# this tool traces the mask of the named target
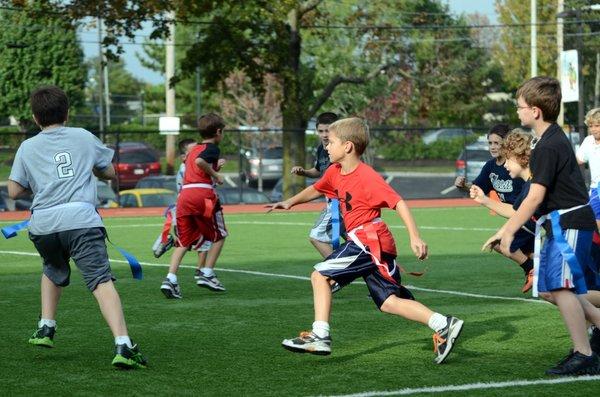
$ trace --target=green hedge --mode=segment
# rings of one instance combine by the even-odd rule
[[[403,132],[393,132],[372,140],[371,145],[376,156],[388,160],[415,160],[428,159],[455,160],[465,146],[465,139],[461,137],[450,140],[444,140],[436,141],[428,145],[425,144],[420,136],[407,137]],[[477,141],[477,136],[467,138],[466,143],[469,144]]]

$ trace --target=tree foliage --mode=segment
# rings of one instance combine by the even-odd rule
[[[0,10],[0,86],[0,116],[14,116],[18,121],[22,131],[33,128],[29,103],[29,95],[37,86],[51,84],[61,87],[67,94],[71,103],[72,113],[82,101],[86,74],[82,50],[78,43],[75,27],[70,20],[52,15],[38,15],[34,18],[23,12],[7,10]],[[34,5],[35,9],[40,10],[38,6]]]

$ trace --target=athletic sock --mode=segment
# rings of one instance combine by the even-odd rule
[[[206,277],[211,277],[215,276],[215,273],[213,269],[214,268],[204,267],[200,269],[201,273]]]
[[[439,332],[444,329],[447,325],[447,317],[439,313],[434,313],[430,318],[428,321],[428,325],[433,331],[438,332]]]
[[[120,345],[125,344],[130,348],[134,347],[133,346],[130,338],[128,337],[130,336],[118,336],[116,337],[115,338],[115,345]]]
[[[177,284],[177,275],[173,273],[168,273],[167,277],[171,283]]]
[[[525,274],[528,274],[533,268],[533,260],[529,258],[523,263],[519,265],[523,270]]]
[[[328,322],[322,321],[314,321],[312,327],[312,332],[320,338],[325,338],[329,336],[330,328]]]
[[[38,323],[38,328],[41,328],[45,325],[52,328],[54,327],[55,329],[56,325],[56,321],[52,319],[47,319],[41,318]]]

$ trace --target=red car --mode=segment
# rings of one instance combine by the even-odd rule
[[[157,175],[161,174],[160,156],[156,150],[148,144],[139,142],[123,142],[119,144],[118,157],[115,147],[111,146],[115,151],[115,155],[112,160],[117,173],[119,190],[125,189],[134,188],[139,180],[145,177]]]

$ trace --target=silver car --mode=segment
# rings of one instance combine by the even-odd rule
[[[468,145],[463,150],[456,161],[456,176],[466,176],[467,181],[472,182],[480,173],[486,162],[493,158],[492,157],[489,151],[489,147],[487,144],[475,143],[474,144]]]
[[[260,155],[256,149],[249,150],[245,152],[245,163],[244,174],[248,183],[255,186],[258,184],[259,174],[263,181],[275,182],[283,176],[283,147],[279,146],[267,148],[262,149],[262,159],[260,159]],[[259,164],[261,165],[259,169]]]

